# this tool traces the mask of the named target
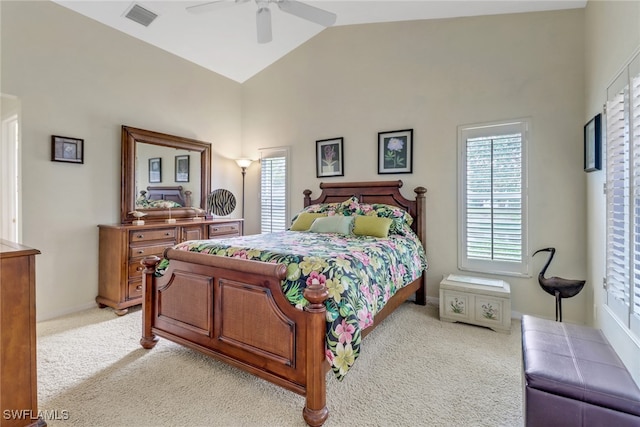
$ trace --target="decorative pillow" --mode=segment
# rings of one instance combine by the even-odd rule
[[[382,238],[388,237],[390,226],[394,223],[392,219],[373,216],[365,216],[359,215],[354,217],[354,225],[353,232],[355,235],[370,236]]]
[[[413,223],[413,219],[409,213],[399,207],[380,203],[375,203],[373,204],[359,204],[358,214],[360,215],[373,216],[383,218],[388,218],[393,220],[389,231],[396,234],[401,234],[405,224],[409,226]]]
[[[327,213],[319,213],[303,212],[298,215],[293,223],[290,228],[291,231],[308,231],[315,219],[322,217],[327,217]]]
[[[314,220],[309,230],[309,231],[319,233],[335,233],[347,235],[351,234],[353,225],[353,217],[337,215],[338,216],[331,216],[318,218]]]
[[[354,215],[355,213],[344,213],[347,212],[355,212],[357,209],[358,199],[354,196],[342,202],[337,202],[309,205],[293,217],[292,223],[296,221],[298,217],[301,213],[324,213],[328,216],[341,215]]]
[[[143,198],[138,198],[136,201],[136,208],[174,208],[183,207],[178,203],[173,201],[161,200],[151,200]]]

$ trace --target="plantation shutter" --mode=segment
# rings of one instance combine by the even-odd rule
[[[606,127],[606,144],[607,234],[606,273],[607,305],[611,310],[635,335],[640,337],[640,56],[636,56],[607,89],[607,101],[605,109]]]
[[[629,170],[629,156],[628,143],[626,139],[627,119],[625,115],[625,96],[628,91],[626,86],[622,91],[611,97],[606,106],[606,129],[607,145],[606,149],[607,185],[607,282],[608,301],[610,306],[615,304],[614,298],[619,300],[618,304],[628,305],[628,285],[630,281],[630,223]],[[627,309],[623,308],[619,314],[623,317],[628,317],[624,313]]]
[[[640,68],[640,60],[636,60],[632,64],[631,72],[635,71],[635,75],[631,80],[630,109],[631,121],[632,125],[631,132],[631,138],[633,142],[633,172],[634,179],[633,184],[634,210],[633,214],[634,222],[634,274],[633,287],[631,288],[630,303],[632,307],[630,322],[630,328],[640,337],[640,70],[634,70],[633,65],[636,64],[636,68]]]
[[[266,150],[262,152],[261,165],[261,233],[269,233],[279,231],[283,231],[287,229],[287,160],[288,156],[286,150]]]
[[[462,195],[461,232],[462,237],[460,263],[462,269],[498,273],[526,273],[525,249],[524,184],[524,146],[523,142],[525,123],[515,123],[463,129],[461,133],[461,153],[464,170],[461,179],[463,183],[461,190]]]

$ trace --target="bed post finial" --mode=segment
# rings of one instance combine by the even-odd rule
[[[145,258],[140,262],[146,267],[143,271],[143,299],[142,336],[140,340],[141,346],[146,349],[150,349],[154,347],[158,341],[158,337],[152,333],[153,318],[154,312],[152,300],[153,284],[153,278],[157,266],[160,261],[160,257],[155,256]]]
[[[311,201],[310,195],[312,194],[312,191],[308,189],[306,189],[303,191],[304,197],[304,207],[306,207],[310,205]]]

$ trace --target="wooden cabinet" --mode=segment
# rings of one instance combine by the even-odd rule
[[[114,225],[99,225],[99,293],[96,300],[100,307],[111,306],[118,315],[126,314],[129,307],[142,303],[142,273],[143,267],[140,262],[145,257],[156,255],[161,257],[166,248],[187,240],[198,240],[240,236],[243,232],[243,219],[217,219],[196,222],[192,221],[184,221],[171,224],[163,223],[149,223],[138,227],[130,224]]]
[[[41,251],[0,239],[0,408],[0,427],[46,426],[45,422],[38,418],[37,397],[37,382],[35,290],[35,256]]]

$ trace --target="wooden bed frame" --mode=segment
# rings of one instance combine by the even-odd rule
[[[286,277],[286,265],[260,262],[171,249],[166,249],[164,256],[171,261],[164,275],[156,279],[154,274],[159,257],[144,258],[143,332],[140,342],[145,349],[152,349],[160,336],[223,361],[306,397],[303,418],[310,426],[321,426],[329,414],[326,404],[326,375],[330,367],[325,358],[326,323],[324,302],[329,295],[325,285],[311,285],[304,290],[304,297],[311,303],[303,311],[296,309],[284,296],[280,281]],[[304,207],[318,203],[341,202],[354,195],[365,203],[383,203],[402,207],[415,218],[412,226],[425,245],[425,188],[417,186],[415,200],[405,199],[399,191],[403,181],[376,182],[321,183],[322,194],[316,199],[310,199],[311,191],[305,190]],[[424,272],[421,277],[398,291],[375,317],[373,326],[363,331],[364,337],[396,308],[414,294],[416,303],[426,305],[426,285]]]

